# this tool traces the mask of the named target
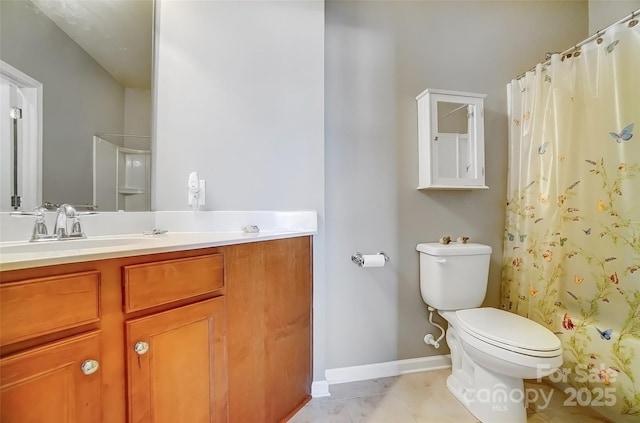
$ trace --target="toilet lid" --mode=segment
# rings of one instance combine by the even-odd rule
[[[533,321],[513,313],[493,308],[477,308],[456,311],[456,315],[460,328],[469,334],[486,342],[509,350],[535,356],[543,356],[558,355],[561,348],[560,340],[548,329]]]

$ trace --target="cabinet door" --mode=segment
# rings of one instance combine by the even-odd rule
[[[432,132],[431,159],[432,179],[434,186],[451,187],[484,187],[484,158],[483,99],[468,96],[445,94],[433,94],[431,99],[432,115]]]
[[[102,382],[99,367],[101,356],[101,344],[99,332],[94,332],[87,335],[78,336],[42,347],[32,349],[0,360],[0,378],[2,387],[0,393],[0,422],[5,423],[94,423],[102,421]]]
[[[225,338],[226,333],[224,297],[220,297],[126,322],[127,338],[129,405],[129,423],[172,423],[181,422],[198,423],[227,422],[227,392]]]

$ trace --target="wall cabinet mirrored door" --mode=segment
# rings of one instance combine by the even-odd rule
[[[484,149],[484,109],[483,104],[484,94],[479,94],[440,90],[428,89],[416,97],[418,105],[419,189],[486,189],[485,180]]]

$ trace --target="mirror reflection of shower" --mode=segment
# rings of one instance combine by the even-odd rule
[[[41,149],[42,141],[40,100],[42,95],[42,84],[28,75],[0,60],[0,211],[19,210],[31,210],[41,203],[42,199],[41,186]]]
[[[11,164],[12,169],[11,176],[11,183],[12,187],[11,196],[11,206],[14,210],[18,210],[21,206],[21,197],[18,190],[19,168],[18,164],[19,160],[19,144],[18,140],[19,136],[19,123],[22,119],[22,108],[14,106],[11,106],[9,116],[12,123],[12,129],[10,138],[13,140],[11,154],[12,159]]]
[[[93,202],[97,207],[97,211],[141,211],[150,210],[150,171],[151,167],[150,158],[150,136],[144,136],[120,134],[105,134],[97,133],[93,139]],[[135,149],[128,146],[135,146]]]
[[[152,52],[154,1],[74,0],[30,0],[10,1],[0,0],[0,115],[0,212],[14,211],[19,198],[20,210],[29,211],[46,203],[84,205],[92,205],[92,137],[99,132],[123,134],[151,135],[152,121],[152,76],[153,62]],[[18,139],[17,178],[13,176],[13,158],[11,152],[14,142],[10,137],[13,125],[5,108],[5,88],[8,84],[15,86],[23,98],[23,105],[6,103],[22,109],[22,120],[18,122]],[[122,139],[111,141],[117,145],[137,149],[150,148],[121,144]],[[17,179],[17,196],[13,185]]]

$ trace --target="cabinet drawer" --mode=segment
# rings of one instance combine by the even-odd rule
[[[100,320],[100,272],[92,271],[44,278],[32,279],[0,285],[0,345],[5,345],[66,329],[96,322]]]
[[[222,254],[213,254],[203,256],[133,265],[124,267],[124,293],[125,301],[124,308],[125,312],[132,312],[216,291],[224,287],[224,263]]]

